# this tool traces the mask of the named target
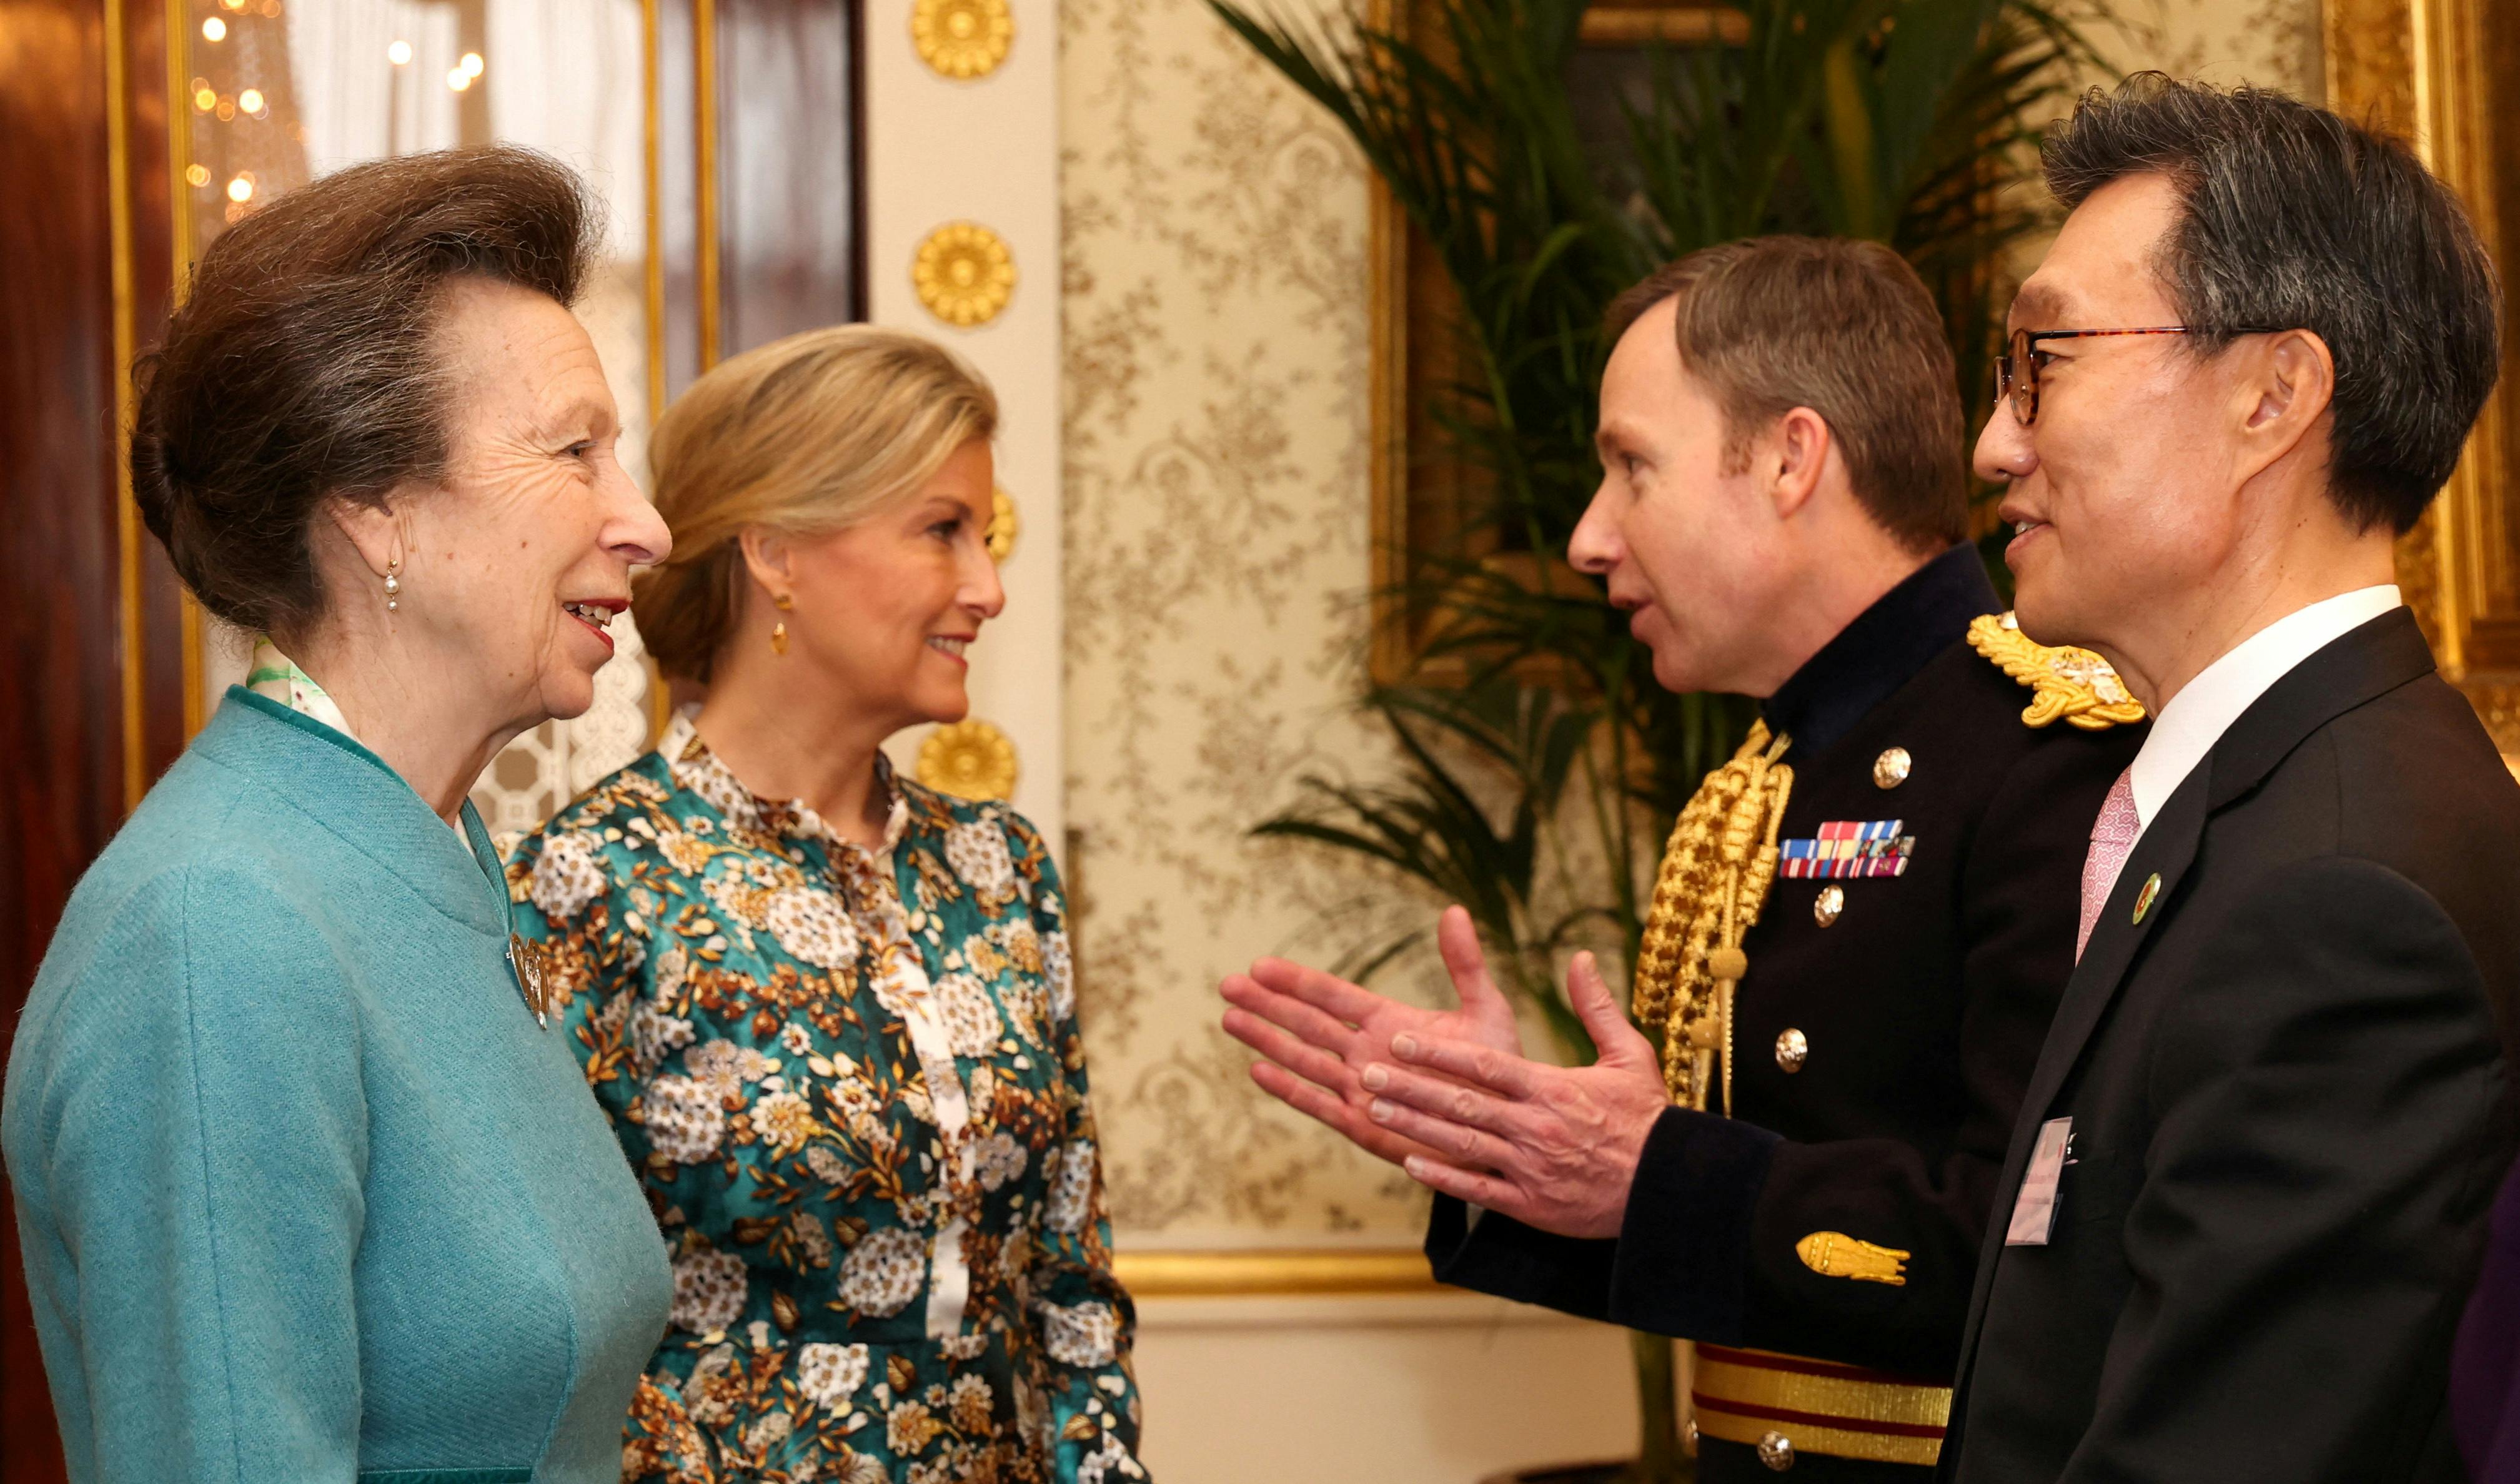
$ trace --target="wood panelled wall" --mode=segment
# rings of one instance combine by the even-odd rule
[[[171,292],[163,8],[90,0],[0,0],[0,1056],[69,890],[118,826],[136,789],[163,769],[184,742],[179,598],[162,553],[122,516],[117,451],[116,273],[129,274],[131,322],[143,336],[162,321]],[[64,1478],[12,1217],[0,1238],[0,1473],[6,1484],[47,1484]],[[109,69],[123,83],[124,118],[112,117]]]

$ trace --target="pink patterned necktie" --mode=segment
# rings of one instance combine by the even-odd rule
[[[2132,768],[2120,775],[2105,799],[2093,827],[2082,877],[2080,917],[2075,954],[2078,962],[2137,839],[2139,823],[2132,792]]]

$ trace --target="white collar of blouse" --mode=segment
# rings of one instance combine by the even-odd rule
[[[830,846],[853,850],[866,849],[833,831],[802,798],[778,801],[762,797],[742,784],[698,736],[695,722],[698,704],[679,707],[655,747],[666,760],[676,785],[700,796],[722,813],[733,828],[820,839]],[[877,785],[888,801],[880,853],[894,849],[906,832],[909,815],[908,802],[889,760],[879,749],[876,755]]]

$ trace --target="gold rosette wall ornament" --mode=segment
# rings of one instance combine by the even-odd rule
[[[920,246],[912,269],[913,284],[922,302],[935,316],[948,324],[968,328],[987,323],[1007,306],[1015,283],[1015,270],[1009,247],[997,234],[977,224],[958,221],[936,229]]]
[[[922,745],[916,762],[916,775],[921,784],[944,793],[970,800],[993,800],[1010,798],[1019,776],[1015,748],[1006,734],[987,721],[968,719],[938,727]]]
[[[1002,564],[1012,555],[1020,529],[1020,521],[1013,500],[1002,486],[993,490],[993,513],[984,539],[994,561]]]
[[[919,57],[937,74],[951,79],[969,80],[985,76],[996,69],[1008,57],[1013,33],[1013,21],[1008,0],[916,0],[911,17],[911,35]]]

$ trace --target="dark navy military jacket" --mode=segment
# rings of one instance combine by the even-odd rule
[[[1974,550],[1960,546],[1921,567],[1825,645],[1763,708],[1795,772],[1781,837],[1818,839],[1827,824],[1884,825],[1914,840],[1903,875],[1778,881],[1743,946],[1749,967],[1735,994],[1733,1117],[1670,1108],[1651,1131],[1618,1239],[1564,1239],[1439,1197],[1426,1246],[1441,1281],[1646,1330],[1945,1379],[1954,1372],[1979,1248],[2015,1114],[2073,963],[2082,863],[2103,797],[2141,742],[2141,725],[2092,732],[2023,723],[2033,694],[1965,642],[1970,620],[2001,607]],[[1798,1241],[1827,1232],[1908,1253],[1900,1285],[1822,1274],[1797,1255]],[[1796,1462],[1797,1478],[1913,1478],[1916,1468],[1807,1455]],[[1706,1440],[1701,1477],[1767,1477],[1747,1451]]]

